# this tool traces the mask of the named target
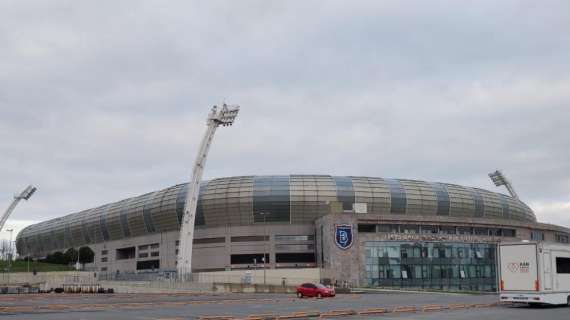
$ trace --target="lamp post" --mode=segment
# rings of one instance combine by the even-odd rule
[[[12,257],[12,237],[13,229],[7,229],[6,231],[10,233],[9,243],[8,248],[8,264],[7,268],[8,274],[8,284],[10,281],[11,263]]]
[[[12,255],[12,237],[13,229],[7,229],[6,231],[10,233],[9,242],[8,250],[8,254],[9,266],[11,265]]]
[[[268,243],[270,239],[270,238],[267,231],[266,219],[267,215],[268,215],[272,214],[269,212],[259,212],[259,215],[263,216],[264,232],[265,236],[263,260],[264,266],[263,264],[264,276],[264,288],[265,290],[266,282],[266,267],[268,260],[268,252],[267,254],[268,248]]]

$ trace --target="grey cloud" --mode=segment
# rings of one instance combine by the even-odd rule
[[[539,217],[551,222],[568,223],[560,218],[570,185],[569,137],[570,66],[567,54],[570,50],[570,7],[566,1],[548,1],[539,5],[532,1],[479,1],[475,4],[458,4],[454,1],[407,2],[395,1],[316,2],[310,1],[189,1],[158,3],[150,1],[42,2],[7,1],[0,4],[0,161],[0,204],[8,204],[11,194],[31,182],[41,187],[37,195],[13,219],[42,220],[187,181],[210,106],[223,100],[243,105],[235,127],[219,129],[206,170],[207,178],[247,174],[313,173],[397,177],[449,182],[493,189],[486,174],[497,168],[504,169],[528,204],[536,203]]]

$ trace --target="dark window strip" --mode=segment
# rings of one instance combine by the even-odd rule
[[[436,193],[438,205],[437,211],[437,215],[445,216],[449,216],[450,206],[450,198],[446,186],[440,183],[432,183],[429,185],[431,185],[435,193]]]
[[[391,208],[390,212],[393,214],[406,214],[407,200],[405,190],[403,186],[399,180],[393,179],[384,179],[389,188],[391,195]]]
[[[506,219],[510,218],[510,208],[507,200],[507,196],[502,194],[498,195],[500,196],[503,210],[503,217]]]
[[[475,217],[483,217],[484,215],[484,201],[482,195],[475,189],[471,189],[471,191],[473,198],[475,206]]]
[[[104,241],[108,241],[110,239],[109,234],[107,227],[106,219],[105,215],[102,215],[100,218],[100,225],[101,231],[103,238]]]

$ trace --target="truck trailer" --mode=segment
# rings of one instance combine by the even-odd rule
[[[523,242],[514,242],[500,243],[498,247],[498,254],[500,298],[500,302],[510,302],[532,304],[550,304],[554,305],[565,304],[570,305],[570,245],[544,242],[525,241]]]

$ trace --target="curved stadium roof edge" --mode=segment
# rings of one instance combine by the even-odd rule
[[[201,184],[195,225],[199,227],[234,226],[251,225],[262,221],[259,212],[272,212],[267,218],[267,222],[293,224],[307,224],[326,214],[352,209],[352,203],[367,203],[368,214],[470,217],[535,222],[536,218],[531,209],[523,202],[501,193],[453,184],[406,179],[396,179],[356,176],[305,175],[277,175],[273,176],[240,176],[212,179]],[[177,230],[180,226],[188,184],[182,183],[157,191],[122,200],[29,226],[18,233],[17,242],[19,253],[26,248],[41,246],[41,250],[46,252],[69,247],[144,235],[152,233]]]

